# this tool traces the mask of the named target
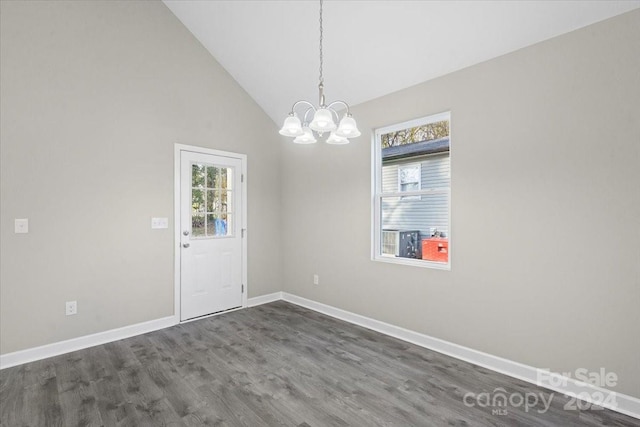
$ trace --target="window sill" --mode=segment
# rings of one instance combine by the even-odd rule
[[[434,269],[450,271],[451,269],[450,262],[445,263],[422,260],[417,259],[389,256],[376,255],[372,259],[372,261],[382,262],[394,264],[405,265],[417,267]]]

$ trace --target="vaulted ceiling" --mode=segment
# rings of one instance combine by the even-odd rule
[[[391,1],[362,1],[330,0],[324,2],[324,72],[327,101],[339,99],[355,105],[498,56],[640,7],[640,0],[620,1]],[[215,1],[163,0],[167,6],[276,123],[280,124],[296,100],[304,99],[317,103],[319,18],[319,1],[277,1]]]

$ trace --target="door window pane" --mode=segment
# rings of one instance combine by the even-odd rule
[[[233,189],[233,169],[231,168],[226,168],[226,185],[224,188],[231,190]]]
[[[192,187],[195,187],[200,188],[204,187],[205,182],[204,173],[204,165],[194,164],[192,166]]]
[[[233,235],[233,229],[230,224],[230,217],[227,213],[232,211],[232,200],[231,189],[233,173],[233,168],[221,167],[212,165],[192,164],[192,237],[221,237]]]
[[[232,210],[232,192],[230,191],[221,191],[220,200],[221,200],[221,204],[220,211],[223,212],[231,212]]]
[[[218,237],[231,235],[230,230],[227,214],[207,214],[207,236],[214,236]]]
[[[215,183],[219,174],[219,168],[218,168],[214,166],[208,166],[207,169],[207,180],[206,184],[207,188],[215,188]]]
[[[215,236],[215,231],[214,233],[215,227],[215,221],[216,219],[214,214],[208,214],[206,215],[207,219],[207,230],[206,235],[209,236]]]
[[[232,227],[232,216],[231,214],[223,213],[222,215],[221,213],[221,218],[225,225],[224,235],[231,236],[233,228]]]
[[[216,188],[226,189],[228,184],[227,175],[227,168],[221,168],[220,171],[219,179],[216,183]]]
[[[199,236],[204,236],[205,234],[205,222],[204,215],[198,214],[196,215],[192,215],[192,236],[196,237]]]
[[[192,210],[194,214],[201,213],[205,212],[205,204],[204,191],[200,189],[192,189]]]
[[[216,204],[215,200],[216,200],[215,194],[215,190],[207,190],[207,212],[213,212],[217,210],[216,208]]]
[[[217,211],[222,212],[230,212],[232,209],[231,191],[223,190],[217,190],[216,195]]]

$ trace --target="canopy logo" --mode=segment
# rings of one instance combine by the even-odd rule
[[[617,386],[618,375],[603,368],[596,371],[590,371],[585,368],[579,368],[572,372],[554,373],[547,369],[537,369],[537,386],[549,388],[564,389],[583,390],[578,392],[567,392],[559,398],[564,402],[563,409],[568,411],[587,410],[601,410],[605,407],[615,409],[617,406],[616,393],[607,389]],[[517,392],[509,393],[503,388],[499,387],[490,392],[485,391],[478,393],[468,392],[463,397],[463,403],[469,407],[491,408],[492,415],[504,416],[509,414],[508,408],[515,408],[527,412],[534,410],[541,414],[546,413],[550,407],[555,395],[546,391]]]
[[[466,406],[471,407],[492,408],[492,415],[508,415],[507,407],[518,408],[524,408],[525,413],[534,409],[539,413],[545,413],[549,410],[553,397],[553,393],[549,394],[542,392],[527,392],[523,393],[517,392],[507,394],[507,391],[503,388],[499,387],[490,392],[475,393],[471,392],[466,393],[463,397],[463,402]]]

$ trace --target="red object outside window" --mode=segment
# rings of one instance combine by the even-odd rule
[[[448,262],[448,255],[449,249],[448,244],[448,239],[444,238],[431,238],[422,240],[422,259],[425,260],[441,262]]]

